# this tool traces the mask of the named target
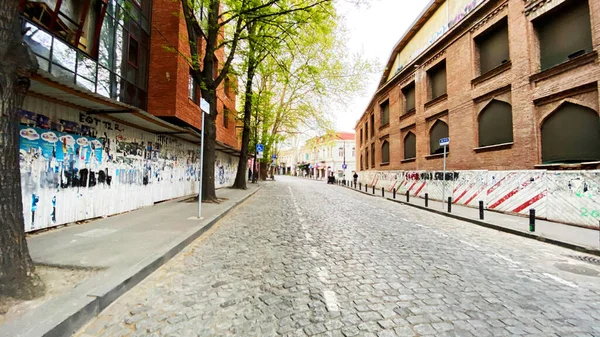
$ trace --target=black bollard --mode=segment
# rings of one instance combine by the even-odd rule
[[[479,216],[480,220],[484,220],[484,202],[480,200],[479,203]]]
[[[359,190],[362,190],[362,183],[359,183]]]
[[[425,193],[425,207],[428,207],[428,193]]]
[[[529,231],[531,232],[535,232],[535,209],[530,209],[529,222]]]
[[[368,193],[368,186],[369,185],[365,184],[365,192]]]
[[[375,192],[375,185],[373,185],[372,188],[372,193],[374,196]]]
[[[451,213],[452,197],[448,197],[448,213]]]
[[[382,195],[382,197],[385,197],[384,190],[383,186],[381,189]]]
[[[409,202],[410,200],[410,195],[408,190],[406,193],[406,202]]]
[[[393,192],[393,199],[397,198],[396,197],[396,190],[394,187]]]

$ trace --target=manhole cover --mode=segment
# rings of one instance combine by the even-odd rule
[[[562,263],[558,263],[554,264],[554,266],[563,271],[586,276],[599,276],[600,272],[597,271],[593,269],[578,265],[574,265]]]
[[[569,255],[567,256],[581,261],[582,261],[590,263],[595,265],[599,265],[600,267],[600,258],[598,258],[590,256],[581,256]]]

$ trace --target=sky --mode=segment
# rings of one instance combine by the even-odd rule
[[[386,64],[391,54],[392,49],[406,31],[429,2],[429,0],[370,0],[368,5],[357,6],[346,2],[340,1],[337,6],[338,12],[343,18],[344,24],[348,31],[347,47],[350,53],[361,53],[365,58],[377,61],[379,68],[379,72],[365,76],[366,86],[365,92],[350,98],[346,109],[332,112],[337,131],[349,131],[354,132],[354,126],[363,113],[376,90]]]

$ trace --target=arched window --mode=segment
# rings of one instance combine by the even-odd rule
[[[368,169],[369,167],[369,149],[367,149],[369,148],[365,149],[365,168]]]
[[[541,128],[542,146],[542,163],[571,163],[600,160],[600,120],[597,113],[593,110],[583,106],[570,103],[565,103],[552,113],[543,123]]]
[[[404,159],[411,159],[416,157],[416,137],[414,133],[412,132],[408,132],[404,139]]]
[[[444,150],[443,147],[439,146],[439,141],[441,138],[445,138],[449,137],[448,129],[448,125],[444,122],[438,119],[434,124],[430,131],[430,154],[436,154],[443,153]],[[449,150],[449,146],[447,146],[447,153]]]
[[[371,146],[371,168],[375,168],[375,145],[374,142]]]
[[[383,141],[381,148],[382,162],[383,163],[388,163],[390,162],[389,143],[387,140]]]
[[[513,142],[512,113],[512,108],[510,104],[501,101],[493,100],[482,110],[479,116],[479,146],[481,147]]]

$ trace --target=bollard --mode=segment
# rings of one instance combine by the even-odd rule
[[[373,185],[372,188],[372,193],[374,196],[375,192],[375,185]]]
[[[428,193],[425,193],[425,207],[428,207]]]
[[[368,193],[368,186],[369,185],[365,184],[365,192]]]
[[[359,190],[362,190],[362,183],[359,183]]]
[[[480,220],[484,220],[484,205],[483,201],[480,200],[479,203],[479,216]]]
[[[448,213],[451,213],[452,197],[448,197]]]
[[[406,202],[409,202],[410,200],[409,190],[408,192],[407,190],[406,195]]]
[[[535,232],[535,209],[530,209],[529,222],[529,231],[531,232]]]
[[[393,192],[393,199],[396,199],[396,190],[394,187]]]
[[[381,189],[382,195],[382,197],[385,197],[384,190],[383,186]]]

